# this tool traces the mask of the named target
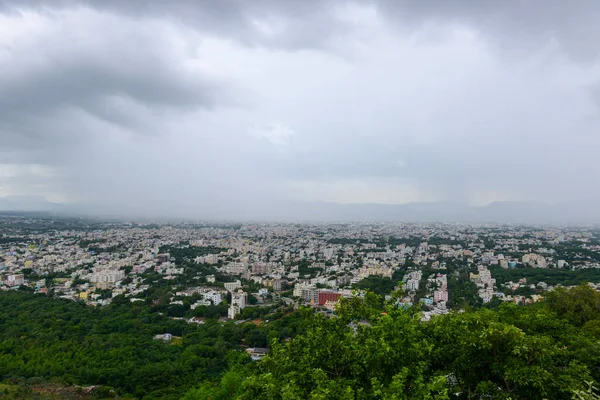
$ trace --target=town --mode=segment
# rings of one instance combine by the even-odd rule
[[[546,292],[558,286],[572,286],[585,282],[600,289],[600,231],[590,228],[447,224],[394,223],[323,223],[315,224],[283,223],[164,223],[103,221],[94,219],[7,215],[0,219],[0,290],[24,290],[86,303],[91,306],[104,306],[112,302],[144,302],[155,305],[170,317],[200,324],[208,317],[242,321],[258,317],[283,306],[309,306],[329,315],[334,314],[340,297],[364,296],[367,291],[375,293],[400,308],[420,307],[423,321],[451,311],[509,302],[524,304],[540,301]]]

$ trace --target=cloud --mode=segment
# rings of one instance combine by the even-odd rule
[[[60,168],[37,164],[0,164],[0,196],[28,195],[33,196],[43,196],[52,201],[64,201],[66,200],[56,188],[55,182],[63,177],[64,173]]]
[[[185,1],[0,1],[0,163],[10,165],[11,177],[3,175],[2,193],[38,194],[121,209],[125,206],[147,210],[148,214],[176,212],[208,217],[230,212],[267,215],[274,203],[291,200],[383,203],[448,200],[481,204],[497,200],[569,200],[600,196],[596,183],[600,168],[594,161],[598,147],[600,67],[593,38],[600,34],[593,18],[600,6],[590,0],[567,6],[558,1],[351,1],[229,1],[209,2]],[[42,176],[18,165],[60,170],[60,174]]]
[[[272,124],[253,128],[250,131],[251,135],[259,139],[266,140],[276,146],[281,146],[286,145],[291,138],[295,135],[294,131],[290,127],[280,124]]]
[[[203,72],[200,61],[186,46],[183,32],[160,21],[147,21],[143,24],[111,15],[101,14],[85,9],[38,15],[29,11],[18,15],[0,16],[2,25],[7,27],[0,39],[5,48],[0,54],[0,126],[3,133],[0,139],[2,146],[35,146],[48,141],[61,140],[78,140],[77,136],[85,136],[87,128],[65,127],[61,120],[91,118],[126,128],[131,132],[150,135],[153,126],[143,123],[154,114],[165,115],[202,108],[210,109],[225,102],[225,84]],[[18,34],[10,33],[13,27],[20,30]]]
[[[479,33],[482,39],[491,44],[495,51],[499,51],[502,57],[510,57],[511,61],[516,61],[549,45],[576,63],[596,63],[600,56],[600,49],[596,46],[594,38],[600,35],[600,27],[595,21],[595,17],[600,10],[600,4],[593,0],[582,0],[568,8],[561,0],[537,0],[529,1],[511,0],[499,2],[492,0],[477,1],[461,0],[418,2],[407,0],[395,1],[384,0],[376,2],[382,15],[386,16],[391,24],[401,31],[411,30],[424,25],[435,26],[443,26],[449,24],[468,27]]]
[[[414,182],[405,179],[391,178],[372,178],[370,179],[328,179],[312,181],[289,181],[288,188],[290,199],[314,202],[321,201],[344,204],[361,203],[396,204],[401,204],[415,202],[428,202],[440,200],[436,193],[426,193],[415,186]]]
[[[51,10],[68,10],[77,9],[83,6],[137,20],[160,19],[181,25],[216,36],[229,38],[249,46],[259,46],[282,47],[292,49],[309,48],[346,29],[345,23],[335,18],[336,2],[311,0],[282,2],[263,0],[249,2],[240,0],[208,1],[181,0],[175,3],[158,0],[140,1],[127,1],[111,0],[99,2],[86,0],[63,0],[59,1],[39,0],[26,0],[22,1],[0,0],[0,9],[8,13],[26,9],[44,12]]]
[[[101,1],[83,0],[0,0],[0,9],[8,13],[28,9],[40,12],[88,7],[137,20],[161,19],[188,26],[196,30],[231,39],[252,46],[270,46],[291,49],[301,49],[330,46],[330,42],[352,35],[356,26],[375,20],[384,20],[400,34],[412,34],[427,25],[431,32],[443,25],[465,26],[477,31],[488,41],[509,52],[530,52],[549,40],[555,43],[568,55],[580,61],[593,61],[600,55],[595,39],[600,34],[600,30],[595,17],[600,10],[600,6],[596,0],[583,0],[568,6],[561,0],[508,0],[499,2],[494,0],[436,0],[423,2],[408,0],[370,0],[342,2],[327,0],[264,0],[250,1],[236,0],[208,1],[180,0],[175,3],[158,0],[132,1],[108,0]]]

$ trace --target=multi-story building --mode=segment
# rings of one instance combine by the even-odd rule
[[[230,305],[230,306],[228,309],[228,318],[233,319],[234,319],[239,315],[241,310],[240,310],[239,306],[234,305]]]
[[[90,275],[88,279],[90,282],[96,284],[97,287],[103,289],[111,288],[117,282],[121,280],[125,277],[125,271],[118,269],[102,269],[94,268],[95,272]]]
[[[240,280],[237,280],[233,282],[228,282],[224,283],[224,286],[227,291],[231,292],[242,287]]]
[[[24,274],[12,274],[5,277],[7,278],[3,281],[6,286],[10,286],[13,287],[23,285],[25,282]]]
[[[258,275],[262,275],[271,273],[272,269],[272,264],[260,262],[261,263],[256,263],[252,265],[252,273]]]
[[[273,290],[277,292],[284,290],[285,290],[287,283],[285,280],[279,279],[274,279],[273,282]]]
[[[443,289],[434,291],[434,302],[447,302],[448,300],[448,292],[446,288],[441,288]]]
[[[418,290],[419,286],[419,280],[415,279],[409,279],[406,283],[406,288],[409,290]]]
[[[220,304],[222,300],[222,296],[221,293],[213,291],[203,294],[203,298],[210,301],[215,305],[216,305]]]
[[[547,264],[545,257],[541,255],[533,253],[529,253],[522,256],[522,263],[529,266],[539,268],[546,268],[546,264]]]
[[[318,303],[318,297],[319,291],[314,285],[306,282],[296,284],[295,289],[294,287],[293,295],[302,299],[303,301],[307,302]]]
[[[334,303],[338,301],[341,296],[341,292],[320,291],[318,294],[318,304],[322,306],[323,304],[324,306],[326,302],[332,302]]]
[[[246,304],[246,293],[240,290],[236,293],[232,293],[232,297],[231,304],[240,308],[240,310],[245,308]]]
[[[485,266],[480,265],[478,268],[478,274],[470,273],[470,279],[477,285],[478,289],[478,294],[482,299],[484,303],[490,302],[494,295],[495,286],[496,280],[492,278],[491,273]]]
[[[248,271],[248,263],[236,262],[234,263],[230,263],[223,267],[223,270],[227,273],[233,275],[239,275],[243,274]]]

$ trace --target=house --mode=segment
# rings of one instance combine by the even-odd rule
[[[169,342],[172,340],[172,334],[168,333],[163,333],[165,334],[158,334],[154,336],[154,340],[161,340],[168,343]]]
[[[429,298],[422,298],[421,297],[420,302],[427,306],[432,306],[434,301],[433,299]]]
[[[251,359],[255,361],[261,359],[268,354],[269,350],[268,348],[263,348],[255,347],[253,348],[247,348],[246,351],[251,357]]]
[[[323,307],[327,309],[327,310],[334,311],[338,304],[338,301],[326,301]]]

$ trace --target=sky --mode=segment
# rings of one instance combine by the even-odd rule
[[[0,196],[42,196],[53,202],[100,205],[104,207],[191,214],[267,211],[274,205],[295,202],[370,203],[459,202],[477,206],[499,201],[573,202],[600,198],[600,45],[600,2],[593,0],[566,2],[559,0],[440,0],[416,1],[238,0],[166,2],[162,0],[0,0]]]

